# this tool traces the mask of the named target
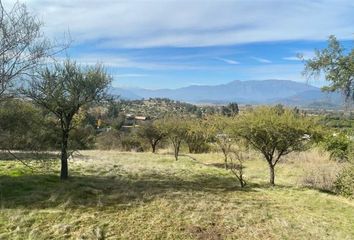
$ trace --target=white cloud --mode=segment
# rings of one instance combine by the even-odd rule
[[[237,61],[231,59],[221,58],[217,57],[219,58],[216,58],[216,59],[224,62],[228,64],[235,65],[237,65],[241,63]]]
[[[200,46],[212,46],[267,41],[290,40],[324,40],[331,34],[335,34],[339,39],[353,39],[353,33],[352,22],[354,22],[354,3],[350,0],[324,0],[310,1],[306,0],[290,1],[276,0],[264,1],[260,0],[248,1],[213,1],[209,0],[179,1],[155,1],[75,0],[26,0],[28,7],[38,13],[45,24],[45,31],[52,36],[60,36],[69,29],[74,40],[78,43],[99,41],[99,45],[103,48],[123,48],[132,47],[137,48],[167,46],[187,47]]]
[[[273,62],[269,60],[264,58],[254,57],[250,57],[253,59],[261,63],[265,63],[268,64]]]

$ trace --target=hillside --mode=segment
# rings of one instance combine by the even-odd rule
[[[337,94],[329,94],[321,92],[319,88],[303,83],[286,80],[264,80],[262,81],[234,81],[226,84],[211,86],[206,85],[202,86],[198,85],[194,85],[182,88],[174,89],[164,89],[152,90],[137,88],[123,89],[119,88],[115,88],[113,92],[123,98],[129,99],[154,98],[165,98],[194,103],[207,103],[222,104],[230,102],[237,102],[243,104],[267,104],[280,103],[290,105],[307,106],[314,102],[325,102],[334,105],[341,105],[341,97]]]

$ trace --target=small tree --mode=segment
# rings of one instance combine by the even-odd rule
[[[186,143],[187,143],[189,149],[189,153],[200,153],[207,152],[209,147],[208,144],[209,139],[210,140],[211,136],[210,132],[208,128],[208,123],[206,120],[198,118],[192,118],[188,120],[186,120],[187,130],[185,138]]]
[[[165,135],[163,131],[157,126],[156,127],[156,123],[150,122],[140,126],[137,133],[139,137],[145,140],[150,144],[152,150],[152,154],[156,152],[156,148],[159,142],[163,139]]]
[[[325,79],[330,82],[330,85],[322,88],[323,92],[324,91],[332,92],[337,91],[341,92],[344,96],[347,103],[354,100],[354,48],[346,54],[344,49],[334,35],[329,37],[328,43],[328,47],[322,50],[316,50],[313,58],[305,61],[305,68],[303,73],[309,77],[314,77],[319,76],[322,72],[325,76]]]
[[[90,103],[100,101],[106,98],[106,90],[112,79],[106,73],[101,65],[97,65],[94,67],[81,67],[74,62],[68,60],[62,64],[57,63],[51,68],[48,67],[40,73],[40,77],[31,81],[29,87],[21,91],[23,94],[31,99],[37,104],[55,115],[60,122],[61,134],[61,179],[68,179],[68,148],[69,132],[73,129],[72,122],[74,115],[78,112],[80,108]]]
[[[295,151],[302,151],[306,149],[309,144],[316,136],[316,127],[311,119],[299,116],[292,111],[287,109],[280,115],[276,108],[268,107],[259,107],[241,116],[238,121],[236,121],[233,128],[236,135],[242,138],[251,146],[262,154],[269,165],[270,175],[270,184],[275,185],[275,167],[283,155],[284,156]]]
[[[225,168],[226,170],[228,167],[228,159],[231,148],[234,142],[230,133],[231,133],[231,123],[233,122],[233,118],[225,117],[221,116],[217,116],[213,115],[215,116],[210,116],[208,119],[208,129],[212,134],[215,142],[223,154],[224,158],[224,162]]]
[[[185,139],[187,132],[187,126],[185,121],[183,118],[175,117],[165,117],[157,122],[158,126],[162,131],[170,140],[173,146],[174,150],[174,155],[176,162],[178,159],[181,144],[184,139]]]
[[[241,188],[245,187],[246,186],[246,182],[244,178],[244,170],[245,168],[244,163],[248,158],[248,157],[244,151],[240,149],[235,149],[229,152],[229,157],[230,161],[229,162],[228,167],[235,177],[236,177],[240,184]]]
[[[226,106],[222,106],[221,113],[222,111],[222,115],[230,117],[235,116],[239,113],[239,108],[237,103],[236,102],[232,102],[230,103]]]

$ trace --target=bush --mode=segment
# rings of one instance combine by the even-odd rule
[[[121,144],[120,140],[121,140],[119,132],[115,130],[110,130],[112,131],[104,132],[100,133],[96,138],[96,148],[100,149],[101,150],[108,150],[119,149],[121,148]]]
[[[344,164],[336,161],[330,160],[329,154],[326,152],[317,151],[316,149],[313,149],[297,156],[292,155],[292,158],[297,158],[298,160],[293,162],[293,164],[299,164],[302,169],[303,169],[303,173],[299,180],[301,185],[312,188],[328,191],[335,192],[335,182],[339,173],[340,173],[343,168]]]
[[[308,187],[319,189],[321,190],[334,192],[335,190],[335,184],[337,177],[337,176],[341,169],[338,163],[334,162],[330,162],[316,166],[315,164],[309,166],[305,171],[305,173],[301,180],[302,185]]]
[[[341,132],[341,133],[328,134],[323,140],[323,145],[325,149],[326,150],[330,153],[330,157],[333,159],[338,160],[345,161],[351,158],[352,147],[353,143],[352,142],[346,134]]]
[[[337,193],[343,196],[351,198],[354,198],[354,166],[352,163],[351,165],[343,169],[338,176],[336,181],[335,182],[335,189]]]
[[[138,137],[133,134],[128,135],[122,136],[121,143],[122,148],[124,151],[128,151],[143,152],[144,150],[143,145],[141,141]]]

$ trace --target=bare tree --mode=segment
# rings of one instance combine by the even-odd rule
[[[16,2],[12,7],[7,10],[4,6],[1,0],[0,1],[0,98],[10,94],[10,90],[16,85],[15,81],[30,75],[35,71],[32,71],[48,58],[54,55],[65,48],[64,46],[55,45],[45,37],[41,31],[42,24],[35,15],[28,12],[26,5]]]
[[[228,167],[230,170],[232,172],[239,182],[241,187],[242,188],[246,186],[246,182],[244,178],[244,167],[245,169],[244,162],[249,158],[246,152],[245,152],[240,149],[231,151],[228,153],[230,161],[229,160]]]

